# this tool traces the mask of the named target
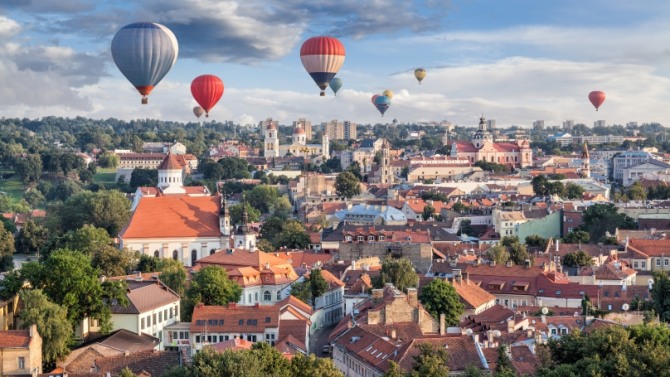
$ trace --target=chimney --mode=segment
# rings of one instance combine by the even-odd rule
[[[444,313],[442,313],[440,314],[439,325],[439,334],[442,336],[446,334],[446,317]]]
[[[377,302],[378,300],[382,299],[383,295],[383,289],[373,289],[372,291],[372,295],[373,301]]]
[[[460,269],[454,269],[453,271],[454,279],[454,283],[459,283],[459,285],[462,281],[462,274]]]
[[[416,288],[408,288],[407,291],[407,299],[410,305],[414,306],[418,306],[418,292]]]
[[[397,336],[397,334],[396,329],[392,329],[391,332],[391,339],[395,340]]]
[[[555,246],[555,250],[558,254],[559,251],[559,247],[560,241],[559,239],[556,239]]]

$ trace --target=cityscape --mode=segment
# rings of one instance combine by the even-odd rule
[[[242,377],[665,376],[670,360],[670,122],[666,102],[670,92],[663,32],[670,5],[656,0],[644,7],[621,1],[532,5],[522,1],[353,2],[195,1],[0,3],[0,79],[0,263],[0,376],[65,377],[237,376]]]

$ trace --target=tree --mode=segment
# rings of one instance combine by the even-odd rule
[[[446,324],[450,326],[458,325],[460,318],[464,311],[465,307],[461,302],[458,294],[453,286],[444,280],[439,278],[433,280],[423,288],[419,299],[425,308],[434,318],[439,319],[441,314],[445,314]]]
[[[206,305],[226,305],[231,302],[238,302],[241,297],[242,289],[236,282],[229,279],[226,272],[223,268],[216,266],[207,266],[194,274],[191,280],[190,286],[186,292],[186,298],[188,305],[186,316],[189,321],[192,314],[192,308],[198,303],[202,303]]]
[[[531,185],[536,196],[548,196],[550,190],[549,185],[549,181],[545,175],[537,175],[531,179]]]
[[[501,245],[495,245],[488,250],[488,258],[493,261],[497,264],[506,264],[509,259],[510,259],[510,255],[507,248]]]
[[[265,220],[265,222],[261,225],[260,232],[260,237],[271,242],[272,242],[283,229],[283,227],[285,220],[279,217],[275,216],[271,216]]]
[[[418,277],[410,260],[404,257],[399,259],[393,258],[386,258],[382,263],[382,267],[379,276],[372,280],[375,288],[383,288],[388,283],[392,283],[395,287],[401,291],[405,291],[407,288],[416,287],[418,283]]]
[[[15,242],[14,237],[11,232],[4,228],[4,224],[0,224],[0,272],[11,271],[14,267],[13,259],[13,255],[15,251]]]
[[[543,251],[547,248],[548,240],[543,238],[538,235],[532,235],[526,237],[525,242],[526,245],[532,247],[536,247]]]
[[[45,227],[36,223],[30,218],[24,225],[18,233],[15,239],[15,248],[18,253],[31,254],[39,252],[47,242],[48,237],[48,233]]]
[[[267,253],[272,253],[276,251],[275,247],[269,240],[265,239],[259,239],[257,243],[256,242],[256,247],[260,250]]]
[[[473,236],[474,234],[474,230],[471,225],[471,220],[467,219],[461,221],[459,231],[459,235],[466,235]]]
[[[301,353],[297,353],[291,361],[291,377],[313,377],[317,376],[322,377],[344,377],[344,374],[340,370],[336,368],[331,359],[321,358],[317,357],[313,354],[306,356]]]
[[[115,154],[111,152],[106,152],[101,154],[100,154],[97,159],[97,163],[103,168],[116,168],[118,165],[119,161],[119,157]]]
[[[513,377],[517,375],[514,372],[513,365],[511,359],[507,353],[507,347],[501,344],[498,348],[498,359],[496,365],[496,376],[511,376]]]
[[[308,279],[301,282],[294,282],[291,286],[290,294],[294,296],[299,299],[305,303],[309,304],[313,302],[312,300],[311,287]]]
[[[28,328],[32,325],[36,325],[38,332],[42,338],[42,354],[43,362],[49,366],[53,366],[57,360],[67,356],[69,352],[69,343],[74,333],[71,325],[68,320],[66,309],[50,301],[46,295],[39,289],[33,290],[22,290],[19,295],[24,308],[19,313],[23,328]]]
[[[563,238],[563,242],[566,243],[570,244],[581,243],[588,243],[590,236],[590,235],[587,231],[581,230],[574,230],[567,234],[568,235]]]
[[[42,265],[35,263],[28,263],[22,267],[21,272],[30,283],[33,288],[42,289],[49,299],[67,310],[68,319],[73,327],[86,317],[100,319],[103,334],[111,330],[111,315],[108,303],[112,300],[116,300],[122,305],[128,304],[125,294],[125,282],[119,281],[108,281],[102,282],[98,277],[100,272],[92,266],[90,257],[80,252],[64,249],[60,249],[51,253]]]
[[[120,249],[110,245],[104,245],[97,248],[92,255],[92,265],[99,270],[102,275],[107,276],[119,276],[128,274],[137,263],[137,257],[135,252],[124,248]]]
[[[130,202],[122,192],[115,190],[104,190],[93,193],[89,191],[84,191],[71,197],[61,205],[52,205],[47,212],[51,230],[66,232],[70,230],[74,230],[82,227],[86,224],[105,229],[110,236],[117,236],[122,227],[126,225],[130,217]]]
[[[183,297],[186,289],[187,277],[187,271],[183,264],[179,261],[171,259],[161,259],[158,263],[158,269],[160,272],[160,280],[181,297]]]
[[[148,255],[142,254],[139,259],[137,267],[137,270],[143,273],[154,272],[158,271],[158,267],[160,262],[162,261],[161,258]]]
[[[130,189],[134,191],[139,187],[155,187],[158,183],[158,169],[148,169],[136,168],[133,169],[129,183]]]
[[[349,198],[360,194],[360,180],[354,174],[349,171],[345,171],[337,175],[335,185],[336,192],[338,196],[343,196]]]
[[[34,208],[39,206],[43,204],[45,200],[44,196],[39,190],[35,189],[30,189],[24,194],[24,198],[30,206]]]
[[[252,190],[245,193],[245,197],[248,202],[262,214],[266,214],[270,212],[279,197],[278,190],[274,187],[266,185],[257,185]]]
[[[508,251],[510,256],[510,260],[514,263],[518,265],[523,265],[526,260],[530,260],[531,257],[527,250],[525,245],[521,244],[517,236],[506,236],[501,240],[501,244],[506,247]]]
[[[593,264],[592,257],[580,249],[578,252],[566,254],[562,259],[562,264],[566,266],[573,267],[578,267],[589,266]]]
[[[435,346],[429,343],[421,343],[419,346],[419,354],[413,357],[414,363],[412,370],[409,375],[409,377],[445,377],[449,376],[449,369],[447,365],[449,358],[447,351],[441,347]]]
[[[424,221],[426,221],[432,217],[435,213],[435,209],[432,205],[428,204],[425,206],[424,207],[422,213],[422,217]]]
[[[586,208],[583,213],[583,223],[579,228],[590,234],[591,241],[600,241],[604,239],[607,232],[614,234],[616,229],[636,229],[637,225],[634,219],[625,214],[618,213],[615,205],[610,202],[605,204],[595,204]]]
[[[24,183],[28,184],[31,183],[36,183],[42,175],[42,163],[41,158],[39,154],[29,154],[22,158],[17,159],[14,164],[14,169]]]
[[[276,248],[284,247],[292,249],[304,249],[308,247],[311,241],[309,236],[306,231],[305,227],[299,222],[295,220],[288,220],[284,224],[280,233],[276,235],[273,244]]]
[[[133,373],[131,369],[130,368],[126,366],[127,367],[124,367],[119,375],[119,377],[137,377],[137,375]]]
[[[654,280],[651,292],[651,296],[653,308],[663,322],[670,322],[670,279],[665,271],[655,271],[653,277]]]
[[[381,376],[384,377],[406,377],[407,375],[401,367],[395,362],[390,360],[389,365],[389,366],[385,373]]]
[[[313,269],[310,274],[309,279],[310,291],[312,299],[312,307],[316,306],[316,299],[324,294],[329,288],[329,284],[323,277],[320,269]]]
[[[113,243],[111,238],[105,229],[86,224],[82,227],[74,230],[71,230],[54,240],[54,249],[58,248],[74,250],[82,252],[92,257],[96,251],[105,246],[109,246]]]
[[[579,185],[575,184],[571,182],[568,182],[565,186],[566,195],[568,199],[580,199],[582,198],[585,191],[583,187]]]
[[[636,181],[629,187],[626,193],[626,195],[630,200],[634,200],[639,201],[648,199],[647,198],[647,191],[645,187],[638,181]]]

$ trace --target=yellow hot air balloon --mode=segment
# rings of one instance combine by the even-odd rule
[[[383,91],[382,95],[384,95],[388,97],[390,101],[393,98],[394,94],[392,90],[388,89],[387,89]]]
[[[414,74],[416,78],[419,82],[420,85],[421,83],[421,81],[425,78],[426,74],[426,73],[425,69],[421,68],[419,68],[414,71]]]

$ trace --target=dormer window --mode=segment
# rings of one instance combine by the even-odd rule
[[[352,236],[348,235],[345,237],[345,241],[350,242],[352,241]]]
[[[358,236],[357,239],[358,242],[363,242],[364,240],[364,236]]]
[[[375,238],[373,235],[369,235],[368,238],[368,242],[374,242]]]
[[[379,237],[378,235],[378,239],[379,241],[383,241],[385,240],[385,236],[381,235]]]

